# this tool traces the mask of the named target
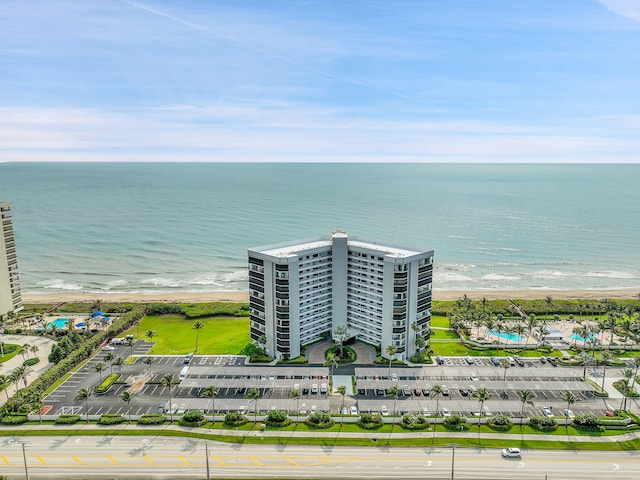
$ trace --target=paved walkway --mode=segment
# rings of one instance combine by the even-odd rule
[[[27,376],[27,384],[31,383],[43,372],[51,367],[48,358],[54,341],[48,338],[41,336],[7,335],[2,335],[1,339],[4,343],[21,345],[28,344],[32,346],[37,345],[38,349],[37,356],[40,360],[36,365],[29,367],[29,373]],[[6,376],[13,370],[21,365],[26,360],[20,353],[11,359],[1,364],[0,365],[0,372]],[[3,391],[0,397],[0,406],[6,402],[6,396]],[[15,385],[9,385],[9,397],[15,392]],[[33,352],[28,355],[33,359]],[[24,386],[20,384],[20,389]]]
[[[158,431],[173,432],[178,431],[197,434],[205,434],[236,437],[257,436],[268,438],[302,437],[311,438],[337,438],[370,439],[374,441],[380,438],[387,438],[391,435],[393,439],[409,438],[431,440],[434,435],[433,431],[413,432],[401,431],[400,426],[394,433],[373,431],[367,432],[327,431],[260,431],[260,420],[254,429],[250,430],[198,428],[188,427],[182,427],[175,424],[159,426],[143,426],[124,424],[117,426],[105,426],[93,424],[88,425],[82,421],[69,428],[79,435],[98,432],[102,430],[109,431],[109,435],[113,435],[113,430],[134,430],[143,435],[145,431]],[[616,442],[628,441],[640,439],[640,431],[608,436],[577,436],[569,435],[521,434],[517,433],[517,426],[514,426],[514,433],[508,434],[498,432],[492,433],[480,433],[480,439],[489,439],[504,440],[505,443],[526,440],[541,441],[583,442],[587,443]],[[0,436],[6,430],[13,431],[51,431],[52,436],[61,430],[66,430],[65,426],[55,425],[41,425],[35,424],[18,426],[0,426]],[[435,432],[435,438],[457,438],[478,439],[478,434],[472,430],[464,433],[440,431],[441,427]]]

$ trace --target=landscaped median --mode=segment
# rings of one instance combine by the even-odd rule
[[[120,377],[120,373],[113,373],[108,376],[102,382],[99,386],[95,388],[95,394],[103,394],[107,393],[112,386]]]

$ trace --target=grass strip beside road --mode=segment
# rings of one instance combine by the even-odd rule
[[[582,442],[569,439],[548,440],[528,439],[479,439],[472,435],[465,437],[436,437],[434,440],[430,434],[417,438],[391,438],[373,433],[367,437],[353,438],[341,437],[339,432],[330,437],[296,437],[294,432],[288,437],[272,437],[265,435],[256,427],[242,436],[237,436],[202,432],[158,429],[143,429],[139,430],[127,429],[99,429],[77,430],[62,429],[48,430],[8,430],[0,429],[0,436],[17,436],[21,437],[40,436],[122,436],[157,436],[191,438],[229,443],[245,444],[348,446],[397,447],[447,447],[453,443],[462,448],[504,448],[506,444],[523,449],[614,451],[640,450],[640,439],[619,441],[614,439],[603,440],[602,442]]]

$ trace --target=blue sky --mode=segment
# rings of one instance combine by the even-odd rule
[[[640,0],[355,0],[245,1],[3,0],[0,4],[0,161],[297,161],[408,162],[640,162]]]

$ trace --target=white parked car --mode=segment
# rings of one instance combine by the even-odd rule
[[[549,418],[554,416],[553,412],[551,407],[545,407],[541,409],[544,416],[549,417]]]
[[[450,411],[446,408],[442,408],[442,416],[445,417],[450,417],[451,415]]]
[[[355,405],[350,407],[350,414],[353,415],[358,415],[358,411],[356,406]]]
[[[389,414],[388,410],[386,406],[387,405],[382,405],[381,408],[381,415],[384,416],[388,416]]]
[[[568,418],[574,418],[575,416],[572,410],[568,409],[565,409],[564,411],[564,415]]]
[[[519,448],[505,448],[507,449],[503,449],[501,453],[503,457],[508,458],[521,458],[521,453]]]
[[[114,351],[115,349],[116,348],[110,345],[106,345],[102,347],[103,352],[104,351]]]

